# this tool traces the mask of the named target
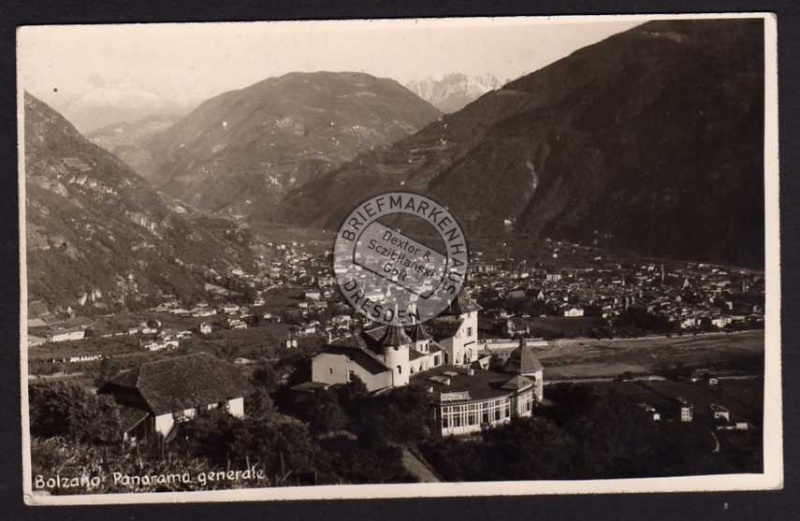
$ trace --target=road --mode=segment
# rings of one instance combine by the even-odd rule
[[[431,468],[414,454],[408,447],[402,447],[402,462],[407,471],[417,478],[419,482],[428,483],[433,483],[442,481],[433,473]]]

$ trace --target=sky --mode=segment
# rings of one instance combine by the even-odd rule
[[[24,27],[18,31],[18,68],[23,88],[60,110],[78,97],[103,88],[141,89],[188,105],[229,90],[242,88],[261,80],[294,71],[360,71],[380,77],[388,77],[404,83],[414,78],[439,77],[451,71],[475,75],[491,74],[506,81],[534,71],[585,46],[642,23],[643,19],[605,17],[600,21],[583,18],[527,18],[282,22],[44,26]]]

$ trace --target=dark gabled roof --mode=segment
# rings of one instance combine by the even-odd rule
[[[535,355],[530,347],[526,344],[524,338],[520,342],[520,346],[513,351],[506,362],[504,368],[508,372],[518,373],[522,375],[533,374],[544,369],[542,365]]]
[[[236,367],[207,353],[197,353],[189,355],[143,363],[137,368],[122,372],[101,388],[102,392],[135,392],[139,394],[144,404],[153,414],[157,415],[219,402],[244,396],[253,389]]]
[[[471,296],[465,288],[462,288],[456,297],[451,302],[445,314],[454,315],[461,315],[475,311],[480,311],[482,308]]]
[[[379,325],[377,326],[372,326],[368,328],[361,331],[360,335],[358,334],[352,335],[360,338],[362,342],[363,342],[370,347],[375,347],[379,344],[381,339],[385,335],[386,325]]]
[[[323,353],[337,354],[344,355],[367,371],[371,374],[380,374],[390,370],[386,365],[369,351],[362,348],[344,344],[330,345]]]
[[[354,334],[335,340],[330,346],[337,347],[348,347],[353,348],[366,349],[369,347],[366,339],[362,335]]]
[[[463,322],[460,318],[451,316],[441,316],[430,320],[426,324],[426,328],[433,337],[437,341],[453,337]]]
[[[420,322],[416,322],[410,329],[408,333],[411,340],[417,342],[429,340],[433,339],[425,327]]]

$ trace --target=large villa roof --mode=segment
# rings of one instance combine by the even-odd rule
[[[433,340],[439,341],[454,336],[462,322],[461,315],[474,311],[478,311],[482,308],[475,302],[466,290],[462,289],[457,296],[442,314],[424,323],[417,323],[404,327],[395,323],[388,325],[379,325],[367,328],[349,338],[338,341],[332,345],[339,345],[343,341],[348,345],[358,344],[360,347],[369,349],[375,353],[380,354],[386,346],[408,345],[418,341]]]
[[[368,350],[357,345],[344,343],[339,343],[329,346],[325,351],[325,353],[345,355],[362,367],[371,374],[380,374],[391,369]]]
[[[418,323],[414,325],[405,327],[396,324],[388,325],[381,325],[362,330],[362,332],[352,336],[359,338],[363,346],[372,350],[377,353],[381,353],[384,346],[394,346],[411,344],[419,340],[429,339],[433,338],[427,330],[429,323],[425,325]]]
[[[455,401],[462,402],[477,401],[506,396],[515,392],[533,383],[530,379],[519,380],[519,375],[515,376],[502,372],[490,370],[474,370],[472,376],[464,367],[448,366],[442,366],[420,373],[411,376],[411,384],[432,389],[435,398],[440,399],[446,398],[451,392],[455,396],[463,393],[467,393]]]
[[[397,323],[368,327],[356,333],[337,340],[326,346],[324,352],[345,355],[352,359],[374,374],[379,373],[390,369],[376,356],[384,354],[386,346],[411,345],[410,360],[441,350],[436,341],[451,338],[456,334],[463,322],[461,315],[468,312],[480,310],[480,306],[473,300],[466,291],[462,290],[446,311],[439,316],[424,323],[417,323],[404,327]],[[414,352],[413,345],[416,342],[434,340],[428,347],[425,354]]]

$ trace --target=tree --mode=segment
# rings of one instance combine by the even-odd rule
[[[336,469],[336,473],[348,483],[363,483],[367,484],[382,483],[399,483],[416,481],[403,465],[401,448],[396,446],[382,445],[366,447],[357,442],[342,442],[338,439],[336,444],[331,447],[326,447],[326,452],[330,453],[332,457],[331,465]]]
[[[230,459],[230,452],[234,442],[241,435],[245,427],[243,420],[235,417],[221,409],[217,408],[206,412],[189,422],[180,425],[177,437],[181,439],[192,454],[196,456],[207,458],[215,464],[223,464]]]
[[[101,360],[98,372],[94,380],[95,385],[99,387],[106,382],[118,372],[119,368],[119,364],[111,358],[104,356]]]
[[[349,413],[352,413],[354,405],[361,400],[369,396],[369,392],[363,381],[356,375],[352,375],[349,382],[346,385],[339,387],[338,392],[340,402]]]
[[[346,414],[339,402],[335,393],[327,388],[316,392],[313,398],[309,403],[310,407],[305,411],[305,418],[309,423],[311,431],[315,434],[322,434],[343,429],[347,423],[348,419]]]
[[[502,480],[561,479],[579,477],[582,473],[579,447],[575,439],[567,435],[553,422],[545,418],[534,417],[530,418],[516,418],[508,425],[498,429],[489,429],[483,433],[484,443],[483,473],[488,479]]]
[[[353,419],[354,429],[358,434],[360,439],[369,445],[379,445],[391,442],[406,444],[415,444],[423,441],[428,435],[428,416],[430,412],[429,398],[424,389],[416,386],[406,386],[381,396],[355,402],[350,409],[350,414]]]
[[[275,418],[278,414],[277,409],[269,393],[263,388],[257,388],[255,392],[245,400],[246,414],[247,418],[264,418],[268,419]]]
[[[31,432],[34,436],[48,437],[59,436],[68,436],[77,443],[86,442],[100,444],[112,443],[120,439],[121,430],[118,406],[110,396],[100,396],[75,384],[58,382],[54,384],[34,385],[29,386],[29,401]]]
[[[261,359],[258,364],[252,375],[251,379],[254,385],[263,389],[268,392],[274,391],[278,384],[278,376],[275,370],[269,362]]]

